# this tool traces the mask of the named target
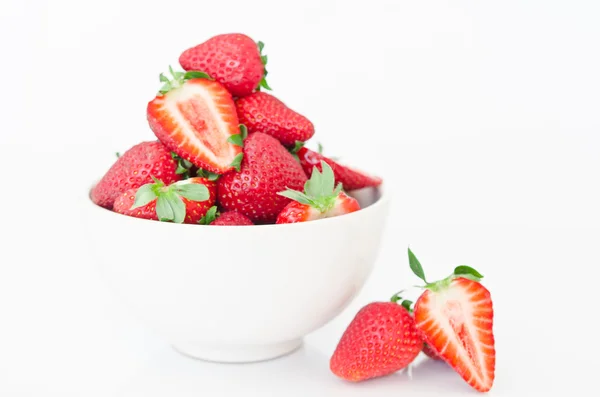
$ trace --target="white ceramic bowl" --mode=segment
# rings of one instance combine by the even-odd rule
[[[353,193],[363,208],[355,213],[317,221],[286,225],[236,226],[205,226],[165,223],[134,218],[115,213],[97,206],[89,200],[87,228],[96,259],[109,284],[133,313],[159,333],[181,353],[197,358],[221,362],[248,362],[265,360],[289,353],[301,345],[303,336],[325,325],[345,308],[362,287],[371,271],[378,254],[382,231],[388,214],[389,199],[380,189],[364,189]]]

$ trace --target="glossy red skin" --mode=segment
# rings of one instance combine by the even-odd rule
[[[222,84],[233,96],[240,97],[250,94],[257,88],[264,75],[264,67],[257,44],[249,37],[243,34],[233,33],[235,34],[224,34],[215,36],[204,42],[183,52],[179,58],[180,65],[186,70],[203,71]]]
[[[177,163],[172,157],[168,148],[158,141],[140,143],[132,147],[122,155],[118,159],[98,183],[91,191],[91,198],[94,203],[111,210],[117,197],[130,189],[136,189],[145,184],[153,182],[152,175],[166,184],[170,184],[181,179],[181,175],[176,175]]]
[[[461,376],[470,386],[479,391],[486,392],[490,390],[493,385],[495,374],[495,342],[493,332],[493,309],[491,295],[485,287],[478,282],[464,278],[458,277],[447,286],[444,291],[438,292],[427,290],[420,296],[415,305],[414,312],[415,323],[426,343],[433,350]],[[445,295],[454,297],[445,301],[443,308],[433,309]],[[450,330],[455,335],[450,335],[446,330]]]
[[[423,350],[422,350],[425,355],[434,360],[436,360],[441,361],[442,359],[431,347],[425,343],[424,342]]]
[[[343,215],[360,210],[360,206],[357,200],[347,195],[343,192],[340,192],[335,205],[332,209],[325,213],[321,213],[317,210],[309,205],[300,203],[295,201],[290,202],[282,211],[278,216],[276,223],[279,224],[305,222]]]
[[[289,147],[293,147],[296,141],[305,141],[311,138],[315,134],[314,125],[305,117],[289,108],[281,101],[272,95],[262,92],[256,92],[236,101],[236,105],[239,121],[247,127],[250,133],[257,132],[261,132],[272,136],[279,140],[282,144]]]
[[[276,193],[289,189],[302,190],[307,179],[300,165],[288,151],[274,138],[268,135],[260,133],[253,133],[248,136],[244,143],[244,155],[240,172],[234,171],[222,176],[218,181],[218,202],[223,209],[229,211],[236,211],[246,216],[255,223],[274,223],[279,213],[291,200]]]
[[[230,93],[219,83],[211,80],[198,78],[186,81],[183,86],[162,95],[158,95],[147,105],[147,117],[149,125],[156,136],[163,144],[182,158],[189,161],[199,168],[219,174],[223,174],[233,169],[231,163],[236,155],[242,152],[240,147],[228,142],[228,137],[239,133],[239,122],[233,100]],[[180,111],[186,111],[186,124],[192,126],[196,129],[195,134],[199,139],[206,139],[208,133],[213,135],[219,144],[208,144],[203,141],[201,146],[190,141],[183,133],[183,129],[178,120],[172,113],[168,105],[171,100],[178,103]],[[202,89],[209,93],[219,113],[204,113],[205,102],[196,98],[185,101],[178,101],[178,96],[182,90],[189,90]],[[226,136],[221,136],[221,132],[215,129],[215,125],[226,125]],[[217,164],[205,151],[215,152],[219,161]]]
[[[349,381],[356,382],[391,374],[408,366],[418,355],[422,349],[423,343],[412,316],[404,307],[392,302],[375,302],[363,307],[357,314],[344,333],[330,361],[330,369],[336,376]]]
[[[252,221],[247,217],[237,212],[233,211],[229,211],[223,213],[214,221],[209,225],[216,226],[246,226],[253,225]]]
[[[303,147],[297,153],[301,164],[307,176],[312,175],[312,170],[315,166],[322,172],[321,161],[325,161],[333,170],[336,182],[337,183],[342,183],[345,190],[348,191],[369,187],[379,186],[382,182],[381,178],[371,176],[364,174],[359,171],[351,169],[336,162],[318,153]]]
[[[197,177],[193,178],[189,178],[190,183],[204,184],[209,189],[209,200],[201,202],[193,201],[181,197],[186,207],[186,215],[183,223],[192,224],[197,224],[200,219],[205,215],[209,208],[216,204],[216,183],[205,178]],[[114,205],[114,211],[121,214],[144,219],[154,220],[158,221],[156,210],[156,199],[144,206],[131,210],[134,203],[137,189],[130,189],[117,198]]]

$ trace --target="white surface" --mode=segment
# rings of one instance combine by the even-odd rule
[[[225,2],[179,1],[138,3],[113,0],[89,2],[3,0],[0,5],[3,87],[1,101],[0,167],[2,171],[0,289],[0,396],[193,396],[206,395],[363,396],[474,395],[454,373],[431,362],[414,369],[412,381],[402,374],[354,386],[339,381],[328,372],[328,360],[342,331],[359,307],[416,282],[409,274],[405,251],[410,243],[431,278],[444,276],[454,264],[477,266],[492,293],[496,308],[497,374],[492,396],[546,395],[550,392],[581,396],[597,394],[597,289],[600,231],[600,133],[600,54],[598,50],[600,5],[595,1],[416,2],[371,0],[367,3],[342,1],[262,2]],[[90,182],[113,162],[112,153],[152,137],[145,122],[144,107],[158,87],[158,73],[175,63],[180,51],[213,33],[240,30],[266,42],[271,83],[277,95],[312,119],[325,150],[382,175],[397,191],[380,258],[363,292],[336,320],[308,337],[303,348],[284,359],[256,365],[215,365],[184,358],[130,316],[105,289],[91,263],[82,236],[79,199]]]
[[[382,188],[357,191],[362,205],[361,211],[316,222],[248,227],[213,227],[155,222],[120,215],[95,205],[90,199],[83,207],[86,223],[85,233],[89,235],[91,253],[87,260],[98,265],[103,277],[123,303],[142,321],[187,355],[220,362],[244,362],[265,360],[285,354],[297,348],[300,339],[329,322],[345,308],[363,287],[374,266],[379,250],[390,203],[390,195]],[[301,247],[311,247],[306,253]]]

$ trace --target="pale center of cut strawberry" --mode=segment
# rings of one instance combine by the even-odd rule
[[[189,100],[177,102],[177,106],[183,117],[187,120],[197,139],[213,153],[220,153],[224,148],[226,140],[215,140],[213,134],[207,133],[210,131],[216,131],[218,127],[214,121],[214,117],[207,117],[209,110],[205,103],[192,99]]]

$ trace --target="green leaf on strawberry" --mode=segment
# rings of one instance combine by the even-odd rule
[[[198,78],[213,80],[207,73],[200,71],[187,71],[182,77],[186,80]]]
[[[200,177],[208,179],[210,181],[215,181],[219,179],[220,175],[203,169],[198,169],[196,173],[197,176]]]
[[[181,197],[193,201],[201,202],[209,200],[210,196],[210,192],[204,184],[192,183],[186,180],[177,182],[169,186],[165,186],[163,182],[152,176],[154,182],[142,186],[137,190],[135,199],[132,210],[146,205],[156,199],[156,213],[158,220],[166,222],[183,223],[186,215],[186,206]]]
[[[410,267],[414,274],[426,283],[427,283],[425,276],[424,271],[419,261],[411,250],[410,248],[408,249],[409,263]]]
[[[462,265],[464,266],[459,266],[455,268],[453,274],[456,276],[460,276],[466,278],[472,279],[473,281],[477,281],[481,280],[484,276],[472,267],[466,266]]]
[[[205,185],[200,184],[188,183],[176,183],[174,190],[177,193],[181,196],[189,200],[196,201],[207,201],[210,195],[208,189]]]
[[[158,197],[153,187],[153,184],[147,184],[142,186],[137,190],[134,203],[131,209],[135,209],[146,205]]]
[[[268,61],[268,56],[263,54],[262,52],[264,48],[264,44],[262,41],[258,41],[257,44],[259,51],[261,59],[261,61],[264,66],[264,70],[263,77],[261,80],[257,89],[259,92],[261,87],[268,90],[272,90],[272,89],[268,84],[266,80],[268,73],[267,68],[266,70],[266,65]]]
[[[218,215],[218,211],[217,206],[212,206],[206,213],[198,222],[199,224],[204,225],[209,225],[216,219]]]
[[[176,71],[169,65],[169,72],[173,78],[170,79],[162,73],[159,76],[160,82],[164,83],[162,87],[158,90],[160,94],[165,94],[170,91],[177,88],[181,87],[186,81],[191,79],[202,78],[212,80],[212,79],[207,73],[200,71],[188,71],[186,72]]]
[[[243,153],[239,153],[234,159],[230,165],[234,168],[239,172],[241,168],[241,164],[243,159]]]
[[[322,213],[326,212],[334,207],[337,198],[342,188],[340,183],[335,188],[335,180],[333,170],[324,160],[322,163],[322,171],[319,171],[317,167],[314,167],[310,179],[304,184],[304,192],[288,189],[277,194],[291,199],[300,203],[309,205],[317,209]]]

